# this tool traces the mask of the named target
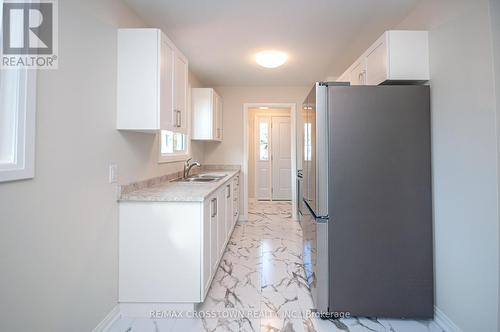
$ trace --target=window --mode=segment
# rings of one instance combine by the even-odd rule
[[[0,131],[1,135],[0,146],[0,164],[5,165],[14,163],[16,159],[15,152],[16,134],[17,130],[16,126],[18,115],[17,109],[18,107],[18,103],[17,92],[19,88],[19,72],[15,70],[8,71],[1,71],[0,74]]]
[[[187,153],[187,142],[186,135],[180,133],[176,133],[169,131],[165,130],[161,132],[161,154],[178,153]]]
[[[0,182],[31,178],[34,176],[35,119],[36,97],[36,70],[32,69],[15,69],[0,69]],[[0,0],[0,17],[2,17],[3,1]],[[0,26],[0,44],[3,33]]]
[[[189,152],[188,149],[188,139],[187,135],[166,130],[162,130],[160,134],[160,162],[170,162],[184,160],[187,156]]]
[[[7,70],[0,70],[0,181],[8,181],[31,178],[34,176],[34,161],[35,127],[36,85],[36,71],[24,69],[9,69]]]
[[[269,150],[268,127],[268,123],[266,122],[260,122],[259,127],[259,157],[261,161],[268,161],[269,159]]]

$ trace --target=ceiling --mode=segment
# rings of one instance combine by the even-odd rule
[[[150,27],[160,27],[190,60],[190,69],[204,84],[216,86],[303,86],[330,76],[339,76],[383,31],[392,28],[409,14],[419,0],[152,0],[124,0]],[[276,49],[289,53],[289,61],[284,65],[276,69],[261,68],[253,61],[253,54],[264,49]]]

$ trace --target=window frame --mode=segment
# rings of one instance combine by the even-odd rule
[[[14,150],[15,161],[11,163],[0,164],[0,182],[6,182],[34,178],[35,172],[35,148],[36,126],[36,106],[37,86],[36,82],[37,70],[33,69],[19,68],[17,69],[1,69],[6,71],[16,70],[19,74],[19,88],[17,96],[19,105],[16,116],[17,121],[15,126],[16,136]]]
[[[188,134],[183,134],[185,135],[186,143],[186,149],[184,152],[178,153],[165,153],[167,154],[162,153],[161,148],[162,143],[161,139],[161,132],[160,132],[155,136],[157,136],[158,144],[157,144],[159,151],[158,149],[159,158],[158,163],[171,163],[176,162],[183,161],[189,158],[190,156],[191,142],[190,138]],[[177,132],[173,131],[171,131],[175,134]]]

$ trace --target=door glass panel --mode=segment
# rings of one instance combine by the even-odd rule
[[[261,122],[259,125],[259,159],[262,161],[268,161],[269,159],[269,132],[268,123],[266,122]]]
[[[311,159],[311,123],[304,123],[304,161],[310,161]]]

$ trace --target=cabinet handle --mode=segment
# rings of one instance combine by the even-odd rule
[[[178,128],[180,128],[182,124],[182,122],[181,111],[176,109],[174,110],[175,114],[175,122],[174,126]]]
[[[230,184],[229,184],[225,187],[227,187],[227,194],[226,198],[230,198],[231,196],[231,191]]]
[[[218,199],[214,198],[211,200],[212,208],[212,212],[211,216],[212,218],[216,216],[217,214],[217,200]]]

